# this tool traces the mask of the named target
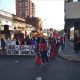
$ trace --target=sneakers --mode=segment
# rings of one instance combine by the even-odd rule
[[[42,63],[42,65],[45,65],[45,63]]]
[[[49,65],[49,63],[42,63],[42,65]]]

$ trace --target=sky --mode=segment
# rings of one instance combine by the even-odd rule
[[[0,0],[0,9],[8,12],[11,13],[15,14],[15,0]]]
[[[43,25],[43,29],[46,29],[49,28],[47,29],[52,28],[58,30],[60,30],[64,28],[64,0],[31,0],[35,3],[36,13],[36,17],[40,17],[42,21]],[[15,0],[0,0],[0,9],[2,9],[8,12],[15,14],[16,13],[15,10]]]

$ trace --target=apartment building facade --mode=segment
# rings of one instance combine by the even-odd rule
[[[35,16],[35,4],[30,0],[16,0],[16,15],[19,16],[26,18],[28,15],[30,17]]]

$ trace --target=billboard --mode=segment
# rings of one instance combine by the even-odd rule
[[[80,2],[67,2],[69,3],[65,3],[65,18],[68,19],[73,19],[80,18]]]

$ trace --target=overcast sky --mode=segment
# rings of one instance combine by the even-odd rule
[[[47,28],[51,28],[59,30],[60,28],[60,30],[64,28],[64,0],[33,0],[34,4],[35,2],[36,12],[36,17],[40,17],[42,19],[43,23],[43,29]],[[14,13],[15,15],[15,0],[0,0],[0,9],[2,9],[11,13]]]
[[[52,27],[53,29],[57,29],[57,30],[65,28],[64,27],[64,0],[33,0],[34,4],[35,2],[36,8],[36,16],[41,17],[41,18],[43,22],[43,28],[48,28]],[[46,20],[45,21],[45,19],[46,19]]]

